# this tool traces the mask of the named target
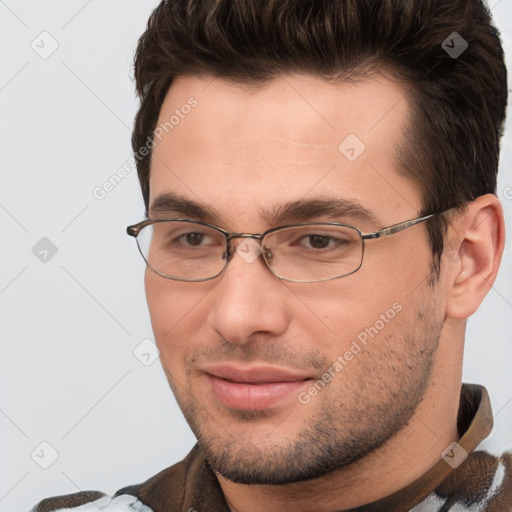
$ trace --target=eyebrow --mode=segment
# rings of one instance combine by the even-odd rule
[[[269,209],[262,208],[259,213],[261,219],[272,227],[288,223],[301,222],[310,222],[319,217],[327,217],[335,222],[348,217],[348,218],[363,222],[373,227],[380,227],[380,221],[374,212],[364,207],[358,202],[352,199],[342,198],[317,197],[317,198],[304,199],[276,205]],[[201,204],[172,192],[167,192],[158,195],[149,207],[148,218],[154,218],[164,216],[176,216],[180,218],[188,218],[214,224],[221,219],[221,215],[211,205]]]

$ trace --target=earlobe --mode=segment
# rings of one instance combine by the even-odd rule
[[[466,210],[454,220],[450,228],[451,234],[443,252],[443,265],[446,265],[447,291],[446,314],[448,318],[465,319],[472,315],[478,308],[496,279],[504,248],[505,232],[503,210],[500,201],[493,194],[486,194],[469,203]]]

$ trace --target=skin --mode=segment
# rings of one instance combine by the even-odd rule
[[[271,274],[260,257],[250,264],[236,254],[222,275],[211,281],[190,283],[168,280],[147,269],[145,283],[152,324],[161,360],[172,390],[205,455],[215,471],[232,512],[312,510],[324,512],[351,508],[380,499],[411,483],[438,462],[445,447],[459,439],[456,422],[461,383],[465,319],[476,310],[495,279],[504,244],[503,214],[497,198],[489,194],[473,201],[461,215],[455,216],[449,229],[450,257],[443,257],[439,282],[431,285],[431,256],[425,223],[401,233],[366,243],[363,266],[353,275],[321,283],[295,283],[282,281]],[[379,221],[374,226],[348,217],[342,221],[369,232],[421,215],[420,189],[397,168],[393,155],[411,111],[403,87],[381,75],[355,83],[327,84],[309,75],[296,74],[278,77],[259,89],[247,89],[217,78],[180,76],[173,82],[161,110],[159,123],[165,121],[193,95],[199,104],[155,146],[151,163],[150,205],[159,194],[170,191],[215,209],[219,215],[210,222],[232,232],[261,233],[273,226],[260,219],[259,210],[303,198],[322,197],[350,198],[373,211]],[[237,410],[216,400],[204,371],[206,364],[227,362],[239,366],[271,364],[309,375],[302,389],[307,391],[350,346],[363,330],[372,325],[397,302],[403,309],[377,333],[307,405],[300,402],[295,392],[265,410]],[[347,134],[357,134],[367,148],[354,162],[349,162],[337,148]],[[316,222],[335,220],[321,216]]]

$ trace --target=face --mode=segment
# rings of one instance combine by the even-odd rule
[[[278,484],[314,478],[357,460],[382,445],[410,420],[428,385],[444,318],[438,288],[428,284],[432,261],[425,223],[397,234],[365,242],[364,263],[358,271],[340,279],[314,283],[285,282],[271,274],[261,257],[249,263],[236,252],[222,274],[211,281],[189,283],[167,279],[148,269],[145,276],[146,293],[155,337],[170,386],[206,457],[215,471],[234,482]],[[419,188],[398,170],[394,153],[408,118],[408,106],[403,87],[381,76],[354,83],[328,84],[308,75],[286,75],[260,88],[250,90],[216,78],[180,77],[173,82],[160,113],[159,125],[174,117],[172,129],[161,130],[152,158],[150,181],[150,218],[187,218],[209,222],[231,232],[261,233],[280,224],[273,221],[289,204],[301,201],[343,201],[358,205],[332,214],[317,208],[302,209],[302,217],[286,218],[286,223],[337,222],[353,225],[367,233],[420,215],[421,203]],[[200,204],[209,216],[199,217],[197,212],[182,210],[167,200],[167,208],[151,208],[167,193]],[[234,239],[235,248],[243,241]]]

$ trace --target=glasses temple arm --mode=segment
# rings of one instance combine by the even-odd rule
[[[362,233],[361,236],[364,239],[373,239],[394,234],[401,231],[427,220],[444,212],[441,212],[436,213],[414,219],[401,222],[385,228],[376,232],[366,233]]]

